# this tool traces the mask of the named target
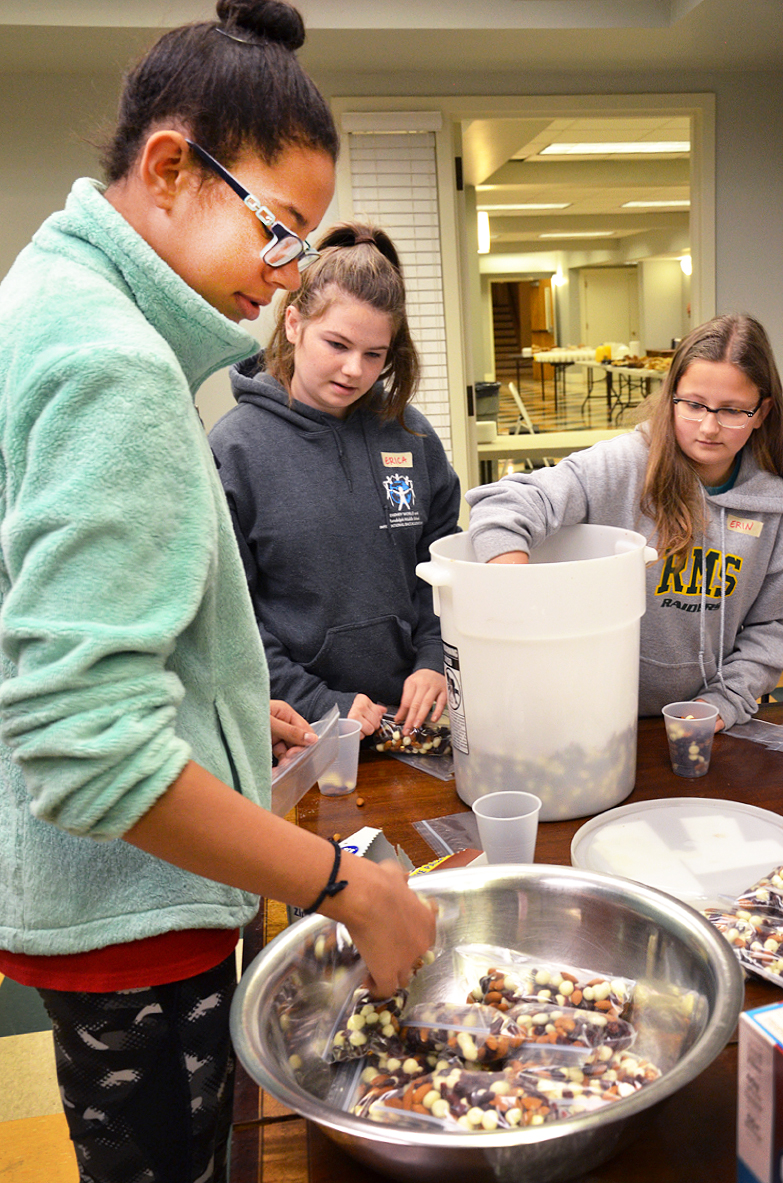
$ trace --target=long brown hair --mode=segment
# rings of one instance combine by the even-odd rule
[[[303,271],[301,287],[287,295],[280,308],[272,338],[265,352],[265,369],[290,392],[294,369],[294,345],[288,341],[285,330],[285,315],[288,307],[296,308],[304,322],[320,319],[340,295],[347,295],[389,316],[392,334],[385,367],[380,377],[385,389],[380,399],[373,389],[352,405],[366,405],[384,421],[396,420],[404,427],[404,411],[416,392],[420,374],[419,358],[409,330],[405,304],[405,287],[397,251],[388,235],[381,228],[354,222],[346,222],[331,228],[316,245],[322,256]]]
[[[747,442],[760,468],[783,477],[783,394],[780,377],[766,332],[759,322],[747,314],[717,317],[693,330],[679,345],[659,394],[650,400],[645,417],[650,448],[646,478],[641,500],[641,511],[655,522],[657,551],[684,558],[696,533],[704,527],[705,517],[702,487],[692,463],[677,444],[674,425],[675,405],[673,401],[681,379],[691,364],[697,361],[725,362],[737,367],[758,390],[760,398],[771,402],[766,417]]]

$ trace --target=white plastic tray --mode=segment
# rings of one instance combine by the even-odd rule
[[[297,803],[334,761],[337,757],[339,710],[335,705],[322,719],[312,724],[312,731],[320,738],[280,768],[273,770],[271,793],[271,813],[284,817]]]
[[[672,895],[700,910],[725,904],[783,862],[783,816],[741,802],[682,797],[641,802],[612,809],[590,820],[578,830],[571,844],[571,864],[577,868],[623,876]]]

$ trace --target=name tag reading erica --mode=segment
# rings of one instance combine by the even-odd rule
[[[384,467],[399,468],[413,468],[413,459],[412,452],[402,452],[394,453],[381,451],[382,462]]]
[[[730,516],[727,521],[728,529],[737,532],[757,537],[759,537],[762,531],[763,525],[762,521],[745,519]]]

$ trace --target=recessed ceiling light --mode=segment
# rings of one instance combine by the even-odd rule
[[[652,154],[687,153],[690,149],[690,141],[655,142],[637,141],[638,142],[598,143],[552,143],[541,149],[537,155],[589,155]]]
[[[630,201],[623,203],[621,208],[689,208],[691,203],[689,199],[683,200],[671,200],[667,201],[663,200],[655,201]]]
[[[542,210],[560,210],[569,208],[572,203],[568,202],[564,203],[518,203],[488,204],[481,202],[478,208],[489,211],[505,211],[512,210],[519,211]]]
[[[567,232],[552,232],[542,233],[538,235],[538,239],[560,239],[573,238],[577,239],[598,238],[604,238],[614,235],[614,230],[603,230],[601,231]]]

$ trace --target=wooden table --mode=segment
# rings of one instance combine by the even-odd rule
[[[708,1069],[651,1113],[650,1126],[622,1153],[580,1180],[586,1183],[734,1183],[737,1076],[736,1035]],[[442,782],[389,757],[363,754],[357,791],[366,803],[359,809],[356,793],[344,798],[326,798],[311,789],[299,807],[299,824],[324,836],[347,836],[364,825],[382,828],[389,841],[402,847],[417,866],[434,859],[433,852],[413,826],[413,822],[466,810],[457,796],[453,781]],[[380,1183],[383,1177],[350,1159],[317,1129],[260,1092],[241,1071],[236,1096],[231,1183]],[[783,814],[783,755],[751,742],[717,735],[707,776],[691,784],[672,774],[662,720],[642,719],[639,728],[636,787],[627,802],[687,795],[739,800]],[[570,865],[570,841],[585,819],[540,824],[535,862]],[[755,978],[746,985],[745,1008],[783,1000],[783,991]],[[759,717],[783,725],[783,703],[760,707]]]
[[[489,483],[497,478],[497,462],[502,459],[539,460],[546,458],[561,458],[579,450],[585,449],[602,440],[611,439],[626,433],[631,428],[596,428],[592,429],[576,429],[566,431],[500,435],[494,442],[477,445],[479,459],[481,483]]]

